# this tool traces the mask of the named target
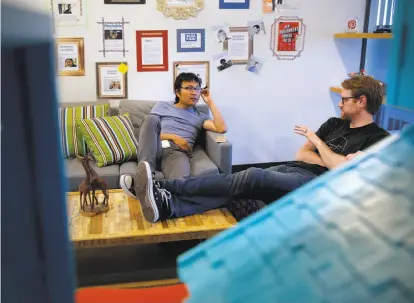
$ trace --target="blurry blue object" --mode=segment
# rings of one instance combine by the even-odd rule
[[[367,153],[335,170],[329,172],[244,220],[234,227],[201,244],[178,258],[180,280],[187,284],[191,296],[185,303],[275,303],[280,302],[284,303],[389,302],[414,302],[414,125],[411,125],[399,135],[395,135],[372,147]]]
[[[403,129],[409,125],[414,124],[414,111],[390,105],[384,105],[382,112],[382,127],[388,131],[394,131]]]
[[[1,118],[2,128],[2,199],[1,252],[2,278],[1,301],[13,303],[74,303],[75,283],[75,267],[73,262],[72,247],[69,239],[65,197],[66,186],[59,137],[59,129],[54,60],[55,56],[55,47],[50,18],[46,15],[2,4],[1,84],[2,104]]]

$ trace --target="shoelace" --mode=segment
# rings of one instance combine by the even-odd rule
[[[154,184],[155,186],[159,191],[161,195],[161,199],[165,202],[168,209],[170,209],[170,207],[169,203],[172,196],[170,192],[168,190],[161,188],[160,183],[156,181],[154,181]]]

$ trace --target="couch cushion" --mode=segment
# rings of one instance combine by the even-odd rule
[[[86,175],[81,163],[78,159],[65,159],[64,162],[65,167],[65,171],[68,181],[68,191],[78,191],[78,188],[81,182],[85,179]],[[119,165],[116,164],[100,168],[94,161],[90,161],[91,168],[95,170],[108,184],[108,188],[113,189],[119,188]]]
[[[218,175],[219,173],[218,167],[216,166],[201,147],[197,147],[194,151],[194,156],[192,157],[190,161],[191,165],[191,175],[195,177],[204,176],[214,175]]]
[[[114,164],[137,159],[138,149],[138,143],[133,133],[131,122],[129,118],[129,114],[123,114],[125,115],[88,119],[82,119],[76,120],[76,126],[80,129],[89,148],[92,152],[98,167],[102,167]]]
[[[59,108],[60,130],[62,150],[64,158],[73,158],[77,155],[85,156],[87,149],[86,143],[81,133],[76,128],[75,119],[84,119],[89,118],[102,117],[107,116],[109,108],[109,103],[103,103],[105,104],[91,105],[81,105],[70,107],[63,107]]]

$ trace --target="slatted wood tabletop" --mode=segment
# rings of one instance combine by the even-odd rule
[[[186,217],[151,223],[144,219],[139,202],[136,200],[127,196],[122,190],[110,190],[109,201],[110,210],[106,213],[98,215],[94,217],[87,217],[80,214],[79,209],[79,201],[80,197],[78,192],[71,192],[67,193],[67,207],[71,240],[76,248],[83,248],[105,246],[110,246],[143,243],[153,243],[197,239],[205,239],[213,236],[219,232],[234,226],[237,222],[228,210],[224,208],[208,211],[204,213]],[[103,194],[98,195],[99,202],[103,200]]]

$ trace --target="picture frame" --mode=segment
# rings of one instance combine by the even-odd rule
[[[96,90],[98,99],[128,99],[128,76],[127,72],[123,73],[118,69],[121,63],[127,65],[127,62],[96,62]]]
[[[177,20],[185,20],[191,17],[196,17],[200,11],[204,9],[204,0],[157,0],[157,9],[163,13],[167,17],[172,17]]]
[[[249,62],[250,58],[253,53],[253,43],[254,39],[250,39],[249,31],[248,27],[229,27],[230,35],[229,39],[223,42],[223,50],[228,50],[228,55],[231,60],[234,64],[246,64]]]
[[[86,5],[86,0],[50,0],[50,9],[52,17],[53,25],[57,27],[74,26],[85,26],[87,22]]]
[[[177,52],[205,52],[205,29],[177,29]]]
[[[191,72],[195,74],[201,78],[202,84],[202,88],[206,87],[210,88],[210,62],[208,61],[174,61],[173,64],[173,91],[174,89],[174,83],[176,78],[180,73],[185,72]]]
[[[274,56],[279,60],[294,60],[302,55],[304,49],[306,33],[306,26],[303,22],[303,19],[296,16],[281,16],[275,20],[271,27],[271,38],[270,48]]]
[[[104,0],[104,4],[146,4],[146,0]]]
[[[219,9],[249,9],[250,7],[250,0],[219,0]]]
[[[168,71],[169,62],[168,51],[168,30],[140,30],[136,32],[136,45],[137,49],[136,53],[137,59],[137,71],[141,72],[162,71]],[[159,55],[155,56],[154,57],[154,52]]]
[[[55,38],[56,50],[56,57],[57,65],[56,63],[57,72],[59,76],[85,76],[84,59],[84,38],[79,38]]]

